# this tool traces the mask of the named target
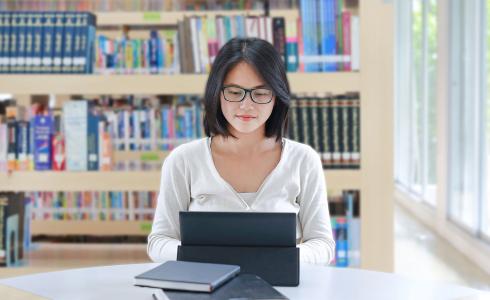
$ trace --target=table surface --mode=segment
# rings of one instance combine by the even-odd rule
[[[326,299],[330,300],[341,299],[390,299],[490,299],[490,293],[450,284],[410,279],[393,274],[355,269],[344,269],[322,266],[303,264],[301,268],[300,283],[299,287],[275,287],[282,293],[290,299]],[[0,280],[0,285],[5,285],[0,290],[2,295],[13,295],[12,288],[19,289],[23,295],[11,298],[16,299],[40,299],[34,295],[52,299],[145,299],[152,300],[152,289],[133,286],[133,277],[158,265],[154,263],[146,264],[133,264],[86,268],[36,274],[16,277]]]

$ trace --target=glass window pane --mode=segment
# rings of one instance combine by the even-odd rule
[[[412,190],[420,194],[422,193],[423,157],[423,129],[422,125],[423,121],[423,48],[423,17],[422,0],[414,0],[412,3],[412,43],[411,47],[412,51],[413,66],[412,73],[411,99],[412,107],[411,111],[412,115],[410,124],[411,126],[411,155],[410,159],[411,163],[410,186]]]
[[[485,190],[484,189],[483,203],[481,212],[482,224],[482,230],[483,234],[490,238],[490,169],[490,0],[486,0],[486,46],[486,111],[485,118],[486,152],[485,156],[486,164],[486,175],[484,184]]]
[[[436,202],[437,165],[437,0],[431,0],[426,4],[428,5],[427,22],[427,41],[428,45],[427,62],[427,81],[428,102],[427,121],[427,125],[428,127],[426,132],[427,136],[427,179],[424,198],[431,205],[435,206]]]

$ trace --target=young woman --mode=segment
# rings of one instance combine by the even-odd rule
[[[284,138],[286,128],[290,97],[289,85],[284,65],[279,54],[271,44],[260,39],[236,38],[226,43],[220,50],[214,62],[206,84],[204,126],[207,137],[176,147],[163,163],[160,192],[151,233],[148,238],[148,254],[154,262],[176,259],[177,248],[180,244],[179,221],[179,211],[295,212],[297,216],[297,227],[296,234],[302,262],[323,264],[332,261],[335,244],[332,236],[324,175],[320,158],[314,149],[309,146]]]

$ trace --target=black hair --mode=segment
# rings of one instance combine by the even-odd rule
[[[233,136],[228,129],[228,123],[223,114],[221,109],[220,98],[224,80],[229,71],[240,62],[245,62],[254,68],[272,90],[275,97],[275,103],[272,112],[265,125],[265,137],[276,137],[277,142],[284,136],[287,131],[288,121],[288,112],[290,104],[290,91],[284,63],[276,49],[268,42],[264,40],[256,38],[233,38],[226,43],[219,51],[212,65],[210,73],[206,84],[204,98],[205,103],[203,124],[207,137],[214,135]]]

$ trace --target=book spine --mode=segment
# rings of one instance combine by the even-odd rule
[[[345,11],[342,13],[343,35],[343,53],[344,59],[343,70],[347,71],[351,71],[351,30],[350,26],[351,22],[351,14],[349,11]]]
[[[340,103],[341,111],[342,118],[341,116],[341,126],[342,138],[341,142],[342,146],[341,152],[342,156],[342,162],[343,168],[349,168],[351,162],[351,158],[349,144],[349,126],[350,128],[349,119],[349,107],[351,103],[345,95]]]
[[[335,4],[336,4],[335,16],[336,30],[336,44],[337,54],[341,56],[344,54],[343,44],[343,40],[344,34],[343,36],[342,16],[343,4],[343,0],[336,0]],[[344,65],[342,61],[341,61],[337,63],[337,69],[343,71],[344,69]]]
[[[52,156],[51,158],[52,151],[51,147],[52,133],[53,124],[52,123],[52,118],[49,116],[35,116],[33,124],[34,128],[34,162],[35,170],[47,170],[51,169],[52,163]]]
[[[88,151],[87,149],[88,115],[88,105],[87,101],[68,101],[63,104],[64,125],[66,140],[66,168],[70,171],[87,171],[87,163],[88,159],[87,155]]]
[[[349,265],[348,256],[348,227],[345,218],[338,217],[336,221],[336,266],[341,267],[346,267]]]
[[[11,51],[10,47],[12,36],[12,13],[8,12],[3,12],[2,14],[4,17],[4,33],[2,43],[0,46],[3,50],[4,55],[3,59],[4,69],[3,67],[4,73],[10,73],[10,69]]]
[[[9,171],[13,171],[17,169],[17,161],[18,157],[17,150],[17,141],[18,131],[17,122],[14,120],[10,120],[8,121],[7,122],[8,133],[7,160],[7,168]]]
[[[28,171],[28,159],[29,147],[28,149],[29,141],[29,122],[25,121],[17,121],[17,140],[16,138],[17,146],[17,159],[16,170],[24,171]]]
[[[42,21],[43,15],[42,13],[36,13],[32,15],[32,50],[32,67],[31,72],[36,73],[42,73],[42,49],[44,46]]]
[[[352,14],[350,23],[351,39],[351,70],[354,71],[358,71],[360,67],[359,56],[360,56],[359,35],[359,17],[357,16],[353,16]]]
[[[3,123],[0,123],[0,172],[6,172],[7,170],[7,165],[8,145],[8,133],[7,124]]]
[[[62,24],[64,25],[63,38],[63,54],[62,69],[62,73],[74,73],[74,66],[73,62],[74,54],[74,50],[75,34],[77,18],[75,13],[66,13],[62,19]]]
[[[64,131],[62,128],[62,120],[60,116],[55,116],[54,123],[51,149],[53,150],[51,155],[53,164],[52,169],[56,171],[61,171],[66,169],[66,157],[65,136]]]
[[[66,22],[66,18],[64,13],[53,13],[54,32],[54,36],[53,57],[53,65],[52,69],[53,73],[61,73],[62,69],[64,45],[64,22]]]
[[[298,41],[296,24],[296,20],[288,20],[286,26],[286,67],[288,72],[296,72],[298,69]]]
[[[34,24],[33,19],[35,19],[35,17],[36,13],[26,13],[25,16],[25,22],[26,26],[25,33],[25,60],[24,73],[33,73],[34,45]]]
[[[353,164],[356,168],[360,168],[360,154],[361,156],[360,139],[360,102],[359,95],[360,94],[356,93],[353,99],[352,116],[352,128],[353,132],[352,137],[353,138],[352,145],[352,160]]]
[[[282,59],[284,64],[286,65],[287,58],[286,55],[286,50],[285,21],[284,17],[275,17],[272,19],[273,25],[273,44],[276,49],[280,55]]]
[[[94,170],[94,171],[98,170],[99,164],[99,138],[98,131],[99,117],[93,113],[94,112],[89,111],[87,117],[87,135],[86,140],[87,138],[87,170],[91,171]]]
[[[41,73],[52,73],[53,59],[54,35],[53,13],[43,13],[41,18],[41,22],[43,29],[43,35],[42,39],[43,41],[43,45],[41,49],[42,56],[41,67]]]

